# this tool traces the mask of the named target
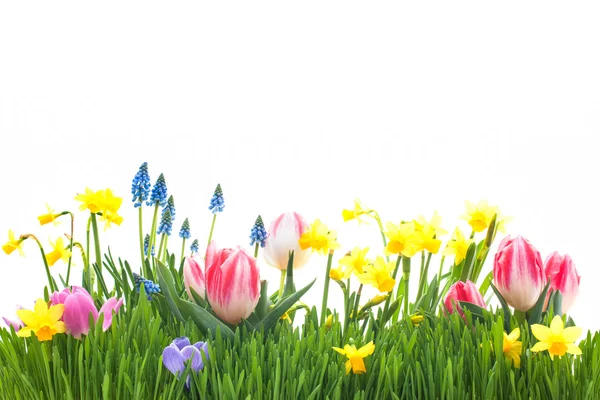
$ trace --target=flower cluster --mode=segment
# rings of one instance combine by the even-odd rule
[[[84,194],[80,194],[75,197],[76,200],[81,202],[80,209],[81,211],[88,210],[93,214],[99,214],[102,220],[106,222],[105,229],[109,227],[111,223],[119,225],[123,222],[123,217],[118,214],[119,209],[122,203],[122,198],[115,196],[111,189],[107,189],[95,191],[95,192],[88,188],[86,188]]]
[[[144,278],[137,273],[133,273],[134,281],[134,287],[136,292],[139,293],[141,285],[144,284],[144,290],[147,295],[147,300],[152,300],[152,294],[159,293],[161,292],[160,286],[152,281]]]

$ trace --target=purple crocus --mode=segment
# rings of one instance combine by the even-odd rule
[[[207,360],[209,359],[208,350],[208,344],[204,342],[200,341],[192,345],[186,336],[174,339],[169,346],[164,349],[162,354],[163,358],[163,363],[167,369],[179,378],[185,369],[187,360],[192,359],[192,369],[195,371],[203,370],[204,364],[200,351],[203,351]],[[188,375],[186,382],[186,388],[189,389],[190,383],[190,378]]]

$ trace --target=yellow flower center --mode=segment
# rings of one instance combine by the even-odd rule
[[[566,352],[568,347],[566,346],[564,342],[560,341],[553,341],[549,349],[549,353],[555,355],[561,356],[565,355]]]
[[[41,327],[36,331],[36,337],[37,335],[39,341],[53,340],[52,339],[52,337],[55,332],[52,328],[51,326],[45,325]]]

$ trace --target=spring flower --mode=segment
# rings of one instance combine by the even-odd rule
[[[517,326],[509,335],[505,331],[503,334],[503,350],[504,356],[512,362],[515,368],[520,368],[520,356],[522,352],[522,342],[518,340],[520,336],[520,330]]]
[[[86,188],[84,194],[78,194],[74,199],[83,203],[79,207],[80,211],[88,210],[92,213],[97,213],[102,211],[103,207],[103,198],[102,191],[95,192],[88,188]]]
[[[289,258],[290,251],[294,251],[293,269],[301,268],[307,262],[311,254],[310,250],[301,250],[299,240],[303,234],[309,229],[309,225],[301,215],[295,212],[288,212],[280,215],[272,222],[265,242],[264,253],[265,262],[270,265],[280,270],[286,270]]]
[[[465,259],[468,249],[470,245],[475,240],[471,239],[466,239],[460,230],[457,228],[454,232],[451,239],[448,243],[446,248],[443,253],[446,256],[454,256],[455,260],[454,264],[458,265]]]
[[[414,247],[413,251],[417,252],[425,250],[433,254],[437,254],[441,245],[441,240],[437,239],[435,228],[431,225],[427,223],[423,224],[418,223],[415,221],[413,221],[415,228],[414,236],[415,237],[411,238],[414,244]]]
[[[190,299],[194,300],[190,289],[193,289],[201,298],[205,299],[205,294],[206,284],[204,272],[204,265],[205,263],[203,258],[197,255],[189,257],[185,257],[183,268],[183,278],[185,289]]]
[[[54,250],[46,254],[46,259],[49,266],[53,266],[60,258],[63,262],[67,263],[72,254],[71,251],[67,250],[64,245],[62,237],[59,237],[54,243],[50,242]]]
[[[436,237],[442,236],[448,233],[445,229],[441,228],[442,218],[435,210],[434,213],[430,221],[429,221],[422,215],[417,218],[417,220],[413,221],[415,224],[415,230],[420,231],[426,230],[427,231],[432,230]]]
[[[561,256],[558,252],[553,252],[546,258],[544,272],[547,278],[550,279],[550,286],[546,300],[546,305],[551,292],[557,290],[562,294],[562,312],[567,313],[575,301],[579,293],[580,277],[570,256],[568,255]]]
[[[359,247],[355,247],[351,252],[339,260],[339,264],[346,267],[345,274],[345,278],[349,277],[352,272],[357,276],[361,275],[364,271],[364,269],[368,264],[373,263],[371,259],[366,258],[369,248],[360,249]]]
[[[448,313],[454,313],[455,309],[458,308],[458,312],[462,317],[463,313],[459,306],[459,301],[472,303],[483,308],[487,308],[483,298],[473,282],[467,280],[466,282],[458,281],[450,287],[444,299],[444,305]]]
[[[207,343],[199,341],[192,345],[187,337],[180,337],[173,340],[170,345],[163,350],[162,357],[164,366],[179,379],[186,368],[186,362],[191,359],[191,364],[193,371],[198,372],[204,368],[204,361],[201,352],[203,352],[205,360],[209,360],[209,352]],[[190,379],[189,375],[186,379],[186,388],[189,389],[190,383]]]
[[[251,239],[250,246],[254,245],[255,243],[259,243],[261,247],[265,247],[268,234],[264,226],[263,220],[260,215],[256,219],[255,223],[251,229],[251,233],[250,238]]]
[[[197,254],[199,251],[199,243],[197,239],[194,239],[194,240],[190,246],[190,250],[192,253],[193,254]]]
[[[346,375],[348,375],[351,369],[354,374],[361,374],[366,372],[366,367],[363,359],[369,355],[373,354],[375,346],[372,341],[364,346],[357,350],[354,345],[345,345],[343,349],[335,347],[332,349],[341,354],[346,356],[349,360],[345,363],[346,371]]]
[[[346,209],[342,210],[342,216],[345,222],[355,219],[359,222],[359,224],[364,222],[360,217],[365,214],[368,214],[369,210],[368,212],[357,197],[354,203],[354,209],[352,210]]]
[[[179,233],[179,237],[183,239],[189,239],[191,238],[191,234],[189,222],[188,218],[186,218],[183,223],[180,229]]]
[[[165,179],[163,174],[161,173],[158,178],[153,187],[151,192],[150,199],[146,203],[147,206],[152,206],[158,203],[162,207],[166,206],[167,198],[167,188]]]
[[[34,311],[23,309],[17,311],[18,316],[25,326],[20,329],[16,334],[20,337],[30,337],[32,332],[35,334],[39,341],[44,341],[51,340],[54,335],[58,333],[64,333],[66,330],[65,323],[60,320],[63,315],[65,306],[61,304],[49,306],[43,299],[38,299],[35,304]]]
[[[468,222],[472,228],[474,232],[481,232],[488,228],[494,216],[498,211],[497,207],[492,207],[488,205],[487,201],[483,200],[476,205],[466,200],[466,215],[463,215],[461,218]]]
[[[141,285],[144,284],[144,290],[147,295],[147,298],[150,302],[152,299],[152,294],[156,293],[160,293],[161,291],[160,285],[157,284],[150,280],[144,278],[136,273],[133,273],[135,292],[139,293]]]
[[[146,161],[140,167],[138,171],[133,179],[132,183],[131,192],[133,196],[134,207],[141,207],[144,202],[147,201],[150,194],[151,184],[150,177],[148,171],[148,166]]]
[[[62,215],[59,213],[55,213],[55,212],[47,203],[46,206],[48,212],[45,214],[41,215],[37,217],[41,226],[49,223],[52,222],[55,226],[59,225],[59,221],[56,219]]]
[[[390,255],[395,254],[401,254],[407,257],[411,257],[422,249],[419,239],[415,234],[415,225],[413,222],[403,223],[396,225],[387,221],[385,234],[389,240],[385,250],[386,254]]]
[[[86,188],[84,194],[79,194],[74,199],[83,203],[79,206],[81,211],[88,210],[94,214],[101,214],[101,220],[106,222],[105,229],[106,229],[113,223],[120,225],[123,220],[122,216],[118,215],[118,211],[122,203],[122,198],[115,196],[111,189],[99,190],[95,192],[88,188]]]
[[[147,257],[148,255],[148,249],[150,237],[147,233],[144,239],[144,253]],[[155,254],[155,247],[153,243],[151,254],[154,258]]]
[[[379,256],[376,259],[374,264],[370,264],[364,267],[364,272],[357,276],[359,280],[362,284],[369,284],[371,285],[381,292],[389,292],[393,290],[395,282],[391,275],[392,272],[395,268],[395,262],[391,261],[386,263],[383,257]]]
[[[16,333],[24,324],[17,316],[16,318],[12,318],[2,317],[2,318],[7,326],[7,327],[11,327],[12,326]],[[18,304],[16,310],[20,310],[24,308]]]
[[[332,268],[329,273],[329,277],[332,279],[336,281],[340,281],[345,278],[347,278],[345,273],[341,267],[337,267],[339,268]]]
[[[3,251],[8,255],[10,255],[14,250],[18,249],[20,255],[24,257],[24,253],[22,247],[22,243],[25,239],[20,238],[16,240],[12,230],[8,230],[8,240],[2,247]]]
[[[224,209],[224,201],[222,189],[220,184],[218,184],[210,201],[209,208],[209,209],[214,215],[218,212],[222,212]]]
[[[424,316],[416,314],[412,315],[409,318],[411,322],[414,326],[419,326],[419,325],[425,318]]]
[[[569,327],[565,328],[561,317],[556,314],[552,320],[549,328],[543,325],[535,324],[531,326],[532,334],[540,341],[531,348],[531,351],[536,352],[547,350],[552,360],[556,356],[562,357],[566,353],[577,355],[582,354],[581,349],[574,343],[582,333],[582,329],[578,327]]]
[[[493,273],[494,283],[508,304],[520,311],[526,311],[533,307],[538,299],[546,283],[541,255],[530,242],[520,236],[513,237],[507,236],[499,245],[498,250],[494,258]]]
[[[332,326],[333,322],[333,314],[329,314],[326,319],[324,324],[327,330],[330,330]]]
[[[309,229],[303,233],[298,242],[302,251],[310,248],[324,255],[329,253],[330,250],[334,250],[340,247],[337,241],[337,233],[331,230],[317,218]]]
[[[116,297],[112,297],[105,302],[102,306],[99,312],[99,315],[102,314],[104,315],[103,322],[103,331],[107,331],[109,327],[112,325],[113,310],[116,315],[123,303],[123,299],[117,299]]]
[[[159,235],[163,233],[167,235],[168,236],[170,236],[172,229],[172,224],[173,224],[170,211],[168,207],[164,207],[162,215],[157,231],[157,235]]]
[[[213,240],[208,247],[205,260],[206,264],[206,290],[207,298],[213,310],[219,318],[230,324],[236,324],[245,319],[252,313],[258,303],[260,295],[260,282],[259,269],[255,258],[248,255],[244,249],[217,249],[217,246]]]

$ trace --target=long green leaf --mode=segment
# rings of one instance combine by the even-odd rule
[[[311,283],[289,296],[283,299],[278,303],[275,306],[254,328],[257,329],[264,328],[265,332],[266,331],[273,327],[276,323],[294,304],[297,301],[312,287],[316,280],[315,278]]]

